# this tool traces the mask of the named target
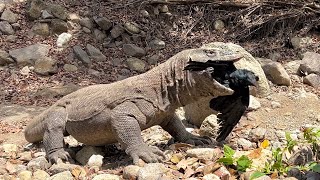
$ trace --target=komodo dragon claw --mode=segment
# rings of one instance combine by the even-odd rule
[[[133,163],[137,165],[139,164],[139,159],[141,159],[147,163],[152,163],[161,162],[165,159],[165,155],[164,154],[161,150],[154,146],[151,146],[143,145],[141,146],[137,146],[134,148],[127,149],[126,151],[133,159]]]
[[[58,149],[60,150],[57,150],[48,154],[48,156],[49,162],[53,164],[54,163],[58,163],[58,159],[60,159],[64,161],[67,161],[68,159],[72,159],[71,158],[70,154],[63,149]]]

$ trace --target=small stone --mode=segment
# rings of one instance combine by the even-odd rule
[[[21,171],[18,175],[19,179],[22,180],[31,180],[32,178],[32,172],[27,170],[23,170],[25,171]]]
[[[149,42],[151,48],[156,50],[160,50],[165,48],[165,42],[161,40],[157,39],[152,40],[150,43]]]
[[[77,66],[70,64],[65,64],[63,68],[64,68],[65,71],[70,72],[76,72],[78,70]]]
[[[73,180],[73,177],[70,171],[65,171],[54,175],[47,179],[50,180]]]
[[[303,82],[306,84],[311,86],[315,88],[320,88],[320,75],[314,74],[310,74],[308,75],[303,78]]]
[[[149,64],[151,65],[155,65],[159,62],[160,56],[158,55],[153,55],[151,56],[147,59]]]
[[[186,152],[189,157],[195,157],[199,159],[208,160],[210,160],[216,156],[215,151],[216,153],[215,149],[209,148],[196,148],[194,149],[188,149]]]
[[[64,163],[61,162],[57,164],[54,164],[50,167],[48,172],[51,174],[56,174],[67,171],[70,171],[75,168],[79,167],[79,166],[74,164]]]
[[[93,18],[94,20],[102,30],[104,30],[108,31],[112,26],[113,25],[111,21],[104,17],[95,17]]]
[[[123,45],[124,44],[123,41],[115,41],[116,48],[117,47],[119,47]]]
[[[106,56],[103,54],[102,53],[99,49],[90,44],[87,44],[86,48],[91,58],[92,58],[98,61],[104,61],[106,60]]]
[[[136,23],[132,23],[128,22],[124,24],[124,27],[126,31],[130,34],[136,34],[140,33],[140,30],[137,24]]]
[[[8,35],[13,34],[15,33],[13,27],[8,23],[10,22],[5,21],[1,21],[0,24],[0,31],[5,34]]]
[[[103,159],[104,157],[100,155],[92,155],[89,159],[87,165],[90,167],[96,166],[97,167],[101,167],[103,163]]]
[[[220,177],[214,174],[207,174],[203,176],[203,180],[220,180]]]
[[[261,107],[261,106],[260,102],[257,100],[258,99],[253,96],[251,94],[249,100],[249,105],[247,110],[251,111],[254,110],[252,111],[257,110]]]
[[[76,57],[86,65],[88,66],[91,65],[92,62],[91,61],[88,55],[80,46],[77,45],[73,47],[73,50]]]
[[[299,74],[299,68],[302,61],[300,60],[294,60],[296,61],[291,61],[285,64],[284,65],[285,70],[290,74]]]
[[[72,34],[67,33],[63,33],[59,35],[57,41],[57,47],[63,47],[71,40],[72,36]]]
[[[68,16],[66,8],[60,5],[54,4],[50,4],[48,7],[49,10],[52,14],[54,16],[61,20],[66,20]]]
[[[146,10],[141,10],[140,12],[143,17],[150,17],[150,15],[148,11]]]
[[[159,8],[159,12],[162,13],[168,13],[169,11],[169,9],[167,5],[161,5]]]
[[[123,178],[126,179],[137,179],[139,172],[139,171],[141,168],[141,167],[134,165],[128,165],[130,166],[126,166],[123,170]]]
[[[291,38],[291,43],[294,49],[300,49],[306,47],[307,47],[313,43],[312,39],[309,37],[295,37]]]
[[[38,19],[41,15],[42,9],[43,11],[46,7],[46,3],[42,0],[32,0],[29,7],[27,9],[27,15],[32,19]]]
[[[17,164],[10,163],[9,160],[5,165],[5,169],[11,174],[17,173]]]
[[[45,157],[41,157],[43,156],[36,158],[31,160],[27,165],[27,169],[30,171],[34,171],[38,169],[43,170],[45,170],[49,168],[50,166],[50,162],[49,164]]]
[[[9,42],[13,43],[16,42],[17,36],[15,35],[9,35],[6,37],[6,41]]]
[[[208,136],[214,138],[216,138],[218,134],[218,129],[219,131],[220,126],[218,122],[217,116],[214,114],[212,114],[205,118],[206,119],[202,122],[197,121],[199,120],[193,121],[192,120],[192,124],[194,124],[198,126],[200,126],[200,130],[199,134],[202,136]]]
[[[53,74],[57,72],[57,61],[49,57],[43,57],[45,58],[41,58],[35,61],[34,71],[39,74],[42,75],[49,75]]]
[[[20,30],[21,29],[21,25],[18,23],[14,23],[10,25],[12,26],[14,30]]]
[[[231,176],[230,172],[223,166],[221,167],[213,173],[218,176],[221,180],[228,180]]]
[[[0,13],[1,13],[5,10],[6,4],[2,2],[0,4]]]
[[[89,29],[93,29],[93,21],[89,18],[82,18],[82,20],[81,18],[79,22],[80,24],[80,25],[85,27]]]
[[[47,23],[36,23],[32,28],[32,32],[39,35],[43,36],[47,36],[50,35],[50,31],[49,26]]]
[[[92,75],[96,77],[98,77],[102,74],[98,71],[93,69],[89,69],[88,72],[88,74]]]
[[[101,42],[107,37],[106,34],[98,29],[94,29],[93,34],[94,34],[94,38],[99,42]]]
[[[316,172],[308,171],[310,172],[307,172],[306,176],[305,174],[306,180],[319,180],[320,178],[320,174]]]
[[[78,14],[74,13],[69,13],[67,20],[68,18],[71,22],[78,23],[80,22],[80,18]]]
[[[89,159],[92,155],[99,155],[104,156],[104,154],[101,149],[101,148],[90,146],[86,146],[81,149],[81,150],[77,152],[76,156],[76,160],[82,164],[82,165],[86,165]]]
[[[118,175],[108,174],[100,174],[95,176],[94,176],[92,180],[120,180],[120,177]]]
[[[115,25],[110,32],[111,32],[111,37],[115,39],[116,38],[120,36],[125,32],[125,29],[120,25]]]
[[[284,85],[289,86],[291,85],[291,81],[290,77],[281,64],[282,63],[276,62],[272,62],[263,66],[263,69],[267,76],[269,80],[278,85]]]
[[[38,157],[45,157],[46,156],[46,152],[36,152],[32,155],[37,158]]]
[[[313,73],[319,75],[320,75],[320,65],[319,61],[320,57],[320,54],[312,52],[307,52],[303,54],[303,58],[299,69],[300,71],[307,75]]]
[[[123,50],[125,53],[126,54],[130,56],[137,57],[141,57],[146,55],[146,51],[144,49],[137,46],[133,44],[124,44],[123,46]]]
[[[222,31],[225,27],[225,25],[223,21],[221,20],[216,20],[214,23],[214,29],[220,31]]]
[[[145,71],[146,63],[143,61],[137,58],[131,57],[133,58],[128,58],[126,61],[127,64],[129,68],[130,69],[134,71],[140,72],[144,72]]]
[[[280,60],[284,57],[279,53],[277,52],[272,52],[268,54],[268,56],[271,60],[275,62]]]
[[[59,19],[53,19],[51,22],[51,28],[53,33],[60,34],[64,32],[67,32],[68,30],[68,26],[67,22],[64,21]]]
[[[54,17],[54,16],[47,11],[48,10],[43,10],[41,16],[43,19],[50,19]]]
[[[14,60],[10,57],[9,53],[5,52],[7,51],[1,50],[0,51],[0,66],[2,66],[8,64],[14,63]]]
[[[246,151],[247,150],[251,149],[252,147],[252,143],[248,140],[243,138],[239,138],[237,141],[238,144],[241,148],[242,146],[242,149]]]
[[[27,66],[23,67],[20,71],[20,74],[25,75],[25,76],[29,75],[29,74],[31,71],[29,67]]]
[[[281,104],[279,102],[273,101],[271,103],[271,107],[274,109],[282,107],[281,106]]]
[[[119,58],[112,58],[111,60],[114,66],[118,66],[122,65],[123,61],[123,59]]]
[[[2,14],[0,19],[4,21],[6,21],[10,23],[16,23],[18,20],[18,15],[14,13],[9,9],[6,9]]]
[[[138,175],[138,180],[143,180],[158,179],[164,174],[168,171],[164,164],[160,163],[148,163],[150,164],[145,164],[145,166],[140,169]]]
[[[85,27],[82,28],[82,29],[85,33],[90,34],[91,32],[91,30]]]
[[[15,144],[4,144],[3,143],[2,148],[5,153],[17,153],[18,149],[18,146]]]
[[[264,139],[265,135],[267,130],[263,128],[258,127],[258,128],[253,129],[250,131],[250,135],[251,141],[255,142],[259,142],[257,141]]]
[[[33,173],[33,179],[36,180],[43,180],[49,178],[50,176],[48,173],[42,170],[39,169],[37,170]]]
[[[26,151],[26,152],[19,153],[19,160],[26,161],[28,162],[32,160],[32,156],[30,151]]]

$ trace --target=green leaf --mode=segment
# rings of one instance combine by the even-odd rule
[[[247,156],[243,155],[237,160],[237,170],[240,171],[244,171],[242,172],[246,171],[247,168],[251,167],[252,163],[252,159],[251,161]]]
[[[292,141],[292,140],[291,136],[289,132],[285,132],[285,135],[286,141]]]
[[[231,165],[235,162],[233,162],[233,158],[229,157],[231,158],[225,157],[221,158],[216,162],[220,162],[224,164],[225,165]]]
[[[312,171],[319,173],[320,173],[320,164],[315,164],[317,165],[312,166],[311,170],[312,168]]]
[[[249,179],[252,180],[254,180],[255,179],[263,176],[267,174],[261,172],[255,171],[257,172],[252,173]]]
[[[230,147],[226,145],[224,145],[224,156],[227,158],[232,158],[235,153],[235,151]]]

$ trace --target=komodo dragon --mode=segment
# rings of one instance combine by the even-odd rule
[[[63,137],[67,134],[71,135],[80,142],[89,145],[102,145],[119,142],[124,150],[128,154],[133,158],[133,162],[136,164],[140,158],[146,162],[159,162],[163,157],[163,153],[158,148],[149,146],[144,143],[140,131],[155,125],[159,125],[166,131],[171,134],[176,141],[184,142],[197,145],[209,142],[207,138],[196,136],[186,131],[184,126],[174,113],[177,108],[195,101],[202,97],[209,96],[222,96],[231,95],[234,91],[216,81],[210,74],[212,67],[207,70],[199,72],[184,70],[190,57],[193,61],[203,62],[220,60],[221,61],[236,61],[243,56],[239,54],[223,54],[219,51],[203,48],[196,48],[182,51],[156,67],[142,74],[109,84],[103,84],[88,86],[65,96],[35,118],[25,129],[25,137],[28,142],[36,143],[43,140],[44,147],[48,158],[50,162],[56,163],[58,159],[66,160],[71,157],[63,148],[64,146]]]

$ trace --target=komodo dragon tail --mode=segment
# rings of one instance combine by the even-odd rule
[[[49,110],[50,109],[46,110],[34,118],[31,123],[29,123],[25,129],[24,133],[25,137],[25,138],[28,142],[33,143],[37,142],[42,141],[45,129],[45,120],[44,122],[45,117]]]

